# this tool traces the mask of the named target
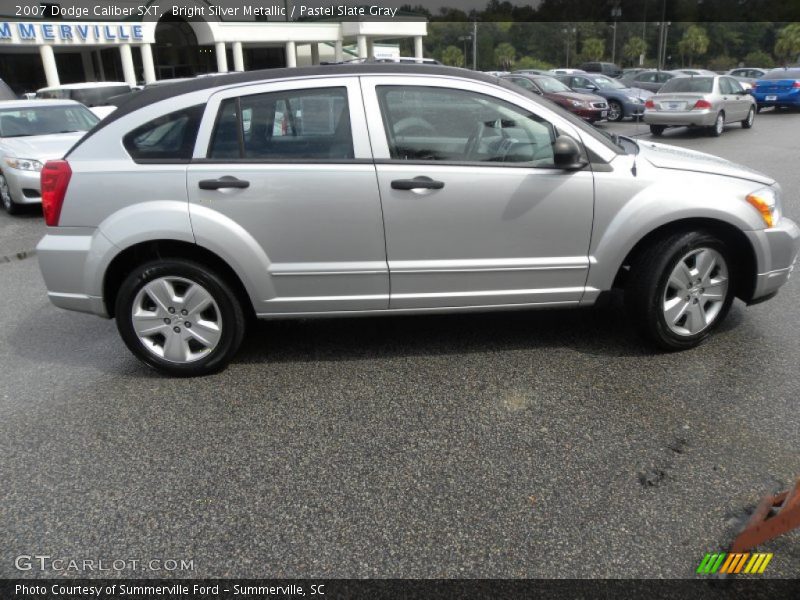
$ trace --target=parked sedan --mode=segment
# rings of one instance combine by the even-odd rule
[[[738,80],[747,89],[752,87],[758,79],[763,78],[769,71],[769,69],[744,67],[733,69],[727,72],[727,75],[731,76]]]
[[[89,109],[77,102],[66,100],[45,100],[25,101],[15,100],[11,101],[0,101],[0,199],[5,210],[11,214],[19,212],[21,205],[41,203],[40,172],[44,163],[50,159],[61,158],[84,134],[100,120]]]
[[[800,107],[800,68],[778,68],[770,71],[755,83],[751,92],[757,104],[759,109],[770,106],[777,107]]]
[[[646,90],[630,87],[619,81],[604,75],[585,73],[584,74],[560,75],[556,77],[576,92],[594,94],[604,97],[609,105],[608,121],[619,121],[626,117],[637,117],[643,113],[645,100],[653,93]]]
[[[86,83],[76,83],[38,89],[36,95],[36,99],[68,99],[77,101],[88,107],[101,119],[107,116],[114,110],[115,106],[109,106],[109,98],[132,91],[131,86],[123,82],[88,82]]]
[[[606,101],[603,97],[592,94],[583,94],[574,92],[563,83],[554,77],[546,76],[519,75],[515,73],[502,78],[556,103],[591,123],[606,119],[608,115],[608,106]]]
[[[677,76],[683,76],[670,71],[656,70],[647,70],[639,72],[626,73],[618,80],[629,87],[634,88],[644,89],[656,94],[666,82]]]
[[[756,111],[755,100],[734,78],[727,76],[700,76],[675,78],[666,83],[659,93],[647,100],[644,121],[650,125],[651,134],[658,136],[662,134],[666,127],[683,126],[706,127],[715,136],[721,135],[726,123],[741,122],[744,128],[752,127]]]
[[[159,90],[145,90],[98,125],[64,159],[47,162],[41,174],[47,231],[36,250],[50,300],[59,307],[115,318],[122,339],[139,359],[162,372],[185,377],[221,370],[235,355],[251,317],[266,319],[409,314],[589,306],[613,288],[623,288],[629,317],[656,347],[677,350],[696,347],[722,323],[736,296],[749,303],[770,298],[787,282],[800,246],[800,228],[781,214],[781,189],[772,177],[706,154],[605,134],[557,106],[506,81],[470,71],[434,66],[370,64],[254,71],[175,84],[169,99]],[[288,106],[303,112],[277,133],[272,126]]]

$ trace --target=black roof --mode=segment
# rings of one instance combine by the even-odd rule
[[[144,89],[131,95],[113,112],[98,125],[98,130],[123,116],[147,106],[169,98],[201,90],[222,86],[251,83],[286,78],[344,74],[425,74],[447,76],[455,76],[493,83],[497,83],[497,77],[465,69],[427,64],[369,63],[367,64],[341,64],[306,67],[280,68],[230,73],[208,76]]]

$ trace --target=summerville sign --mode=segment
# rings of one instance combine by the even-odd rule
[[[28,41],[58,43],[63,43],[67,44],[76,42],[95,43],[121,43],[140,42],[144,41],[143,26],[138,24],[129,25],[109,24],[50,23],[0,22],[0,42],[21,42]]]

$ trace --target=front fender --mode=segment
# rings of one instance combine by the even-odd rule
[[[758,214],[744,199],[747,194],[762,186],[756,183],[708,174],[677,171],[670,173],[654,167],[639,164],[640,177],[633,178],[627,183],[621,183],[603,173],[596,173],[596,211],[590,253],[590,270],[587,282],[587,290],[604,291],[610,289],[623,262],[635,245],[648,234],[665,225],[689,219],[709,219],[733,226],[743,232],[764,229],[763,222]],[[760,264],[763,259],[757,248],[752,247]],[[623,161],[631,161],[633,157],[624,157]]]

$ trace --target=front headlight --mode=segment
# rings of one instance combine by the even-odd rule
[[[581,107],[585,105],[585,103],[584,102],[570,99],[569,102],[573,107]]]
[[[769,187],[765,187],[754,192],[746,196],[746,200],[759,212],[767,227],[770,228],[776,226],[781,218],[781,206],[779,194],[776,189]]]
[[[644,103],[644,100],[642,98],[633,96],[629,96],[628,98],[631,102],[640,104]]]
[[[15,169],[26,171],[31,171],[38,172],[42,170],[43,164],[39,161],[34,159],[18,158],[13,158],[7,157],[5,160],[6,164]]]

